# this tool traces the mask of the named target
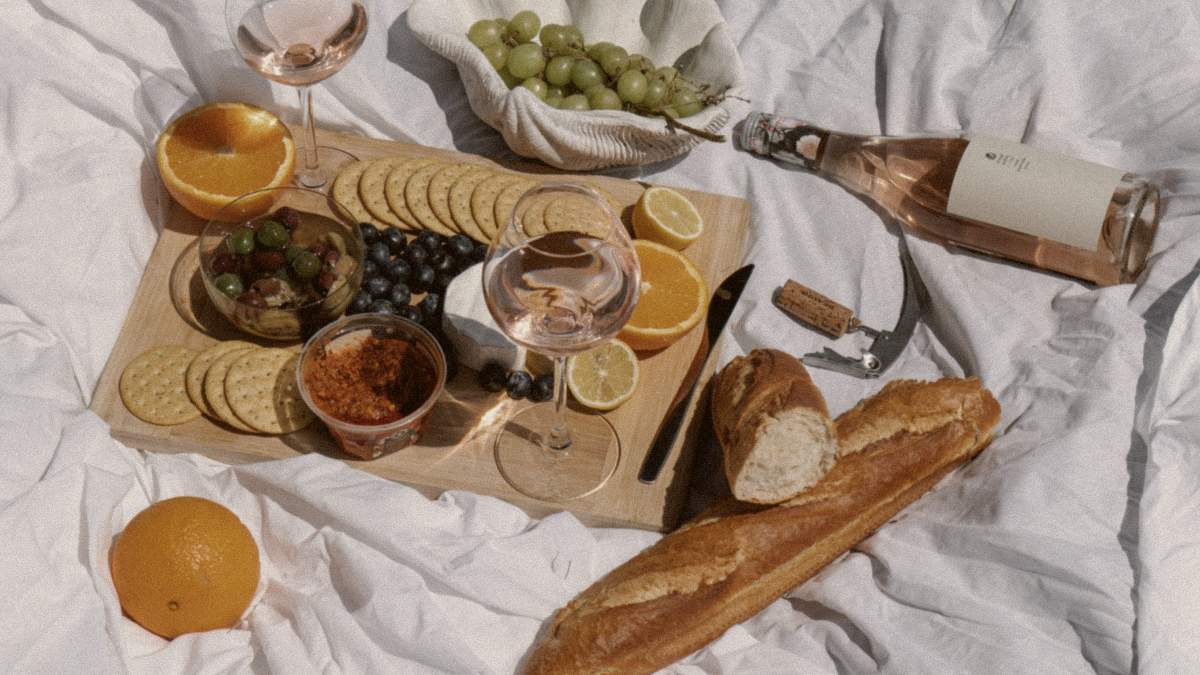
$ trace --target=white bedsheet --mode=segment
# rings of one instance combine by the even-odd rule
[[[1194,0],[1151,0],[729,1],[721,3],[747,68],[754,106],[850,131],[891,133],[966,128],[991,132],[1149,175],[1163,184],[1168,200],[1150,269],[1138,284],[1099,289],[909,239],[933,302],[903,358],[887,378],[979,374],[1004,406],[1001,434],[987,451],[822,573],[669,671],[679,673],[1197,672],[1200,668],[1200,411],[1196,274],[1200,244],[1200,10]],[[0,428],[0,672],[508,673],[515,669],[543,621],[579,590],[657,538],[649,532],[584,528],[567,513],[536,521],[499,500],[456,492],[435,500],[318,455],[234,468],[196,456],[149,456],[111,441],[104,423],[86,410],[155,240],[165,202],[148,149],[169,118],[204,101],[241,98],[297,117],[294,92],[259,79],[234,56],[219,2],[29,0],[8,2],[0,20]],[[769,291],[791,276],[853,307],[869,325],[890,326],[900,305],[896,231],[837,185],[708,143],[676,162],[613,173],[748,197],[754,207],[747,257],[759,265],[722,349],[721,360],[760,345],[800,354],[828,343],[775,312]],[[210,496],[232,507],[261,542],[266,583],[258,603],[240,628],[160,641],[121,616],[104,561],[112,536],[146,503],[179,494]],[[371,3],[368,41],[347,69],[316,89],[316,111],[324,126],[497,156],[507,154],[498,134],[475,120],[453,68],[413,39],[399,0]],[[882,385],[813,370],[835,413]],[[851,335],[831,346],[851,352],[861,339]]]

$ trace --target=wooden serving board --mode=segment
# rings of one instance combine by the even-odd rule
[[[462,368],[433,409],[419,444],[371,461],[344,455],[319,422],[301,432],[281,437],[244,434],[202,417],[178,426],[156,426],[137,419],[124,408],[117,387],[124,366],[147,348],[164,344],[182,344],[199,351],[219,339],[246,339],[209,306],[198,277],[194,242],[205,223],[173,203],[117,342],[103,372],[91,408],[110,424],[112,436],[125,444],[148,451],[170,453],[193,452],[231,463],[260,462],[317,452],[346,461],[351,466],[412,486],[432,498],[451,488],[502,497],[537,516],[568,509],[587,524],[665,530],[673,528],[685,502],[695,437],[710,422],[695,413],[708,407],[698,395],[659,479],[649,486],[638,481],[637,472],[659,424],[702,339],[702,324],[674,345],[653,354],[640,354],[641,382],[632,400],[606,415],[620,435],[622,456],[615,474],[602,489],[585,498],[558,504],[529,499],[512,489],[499,474],[493,459],[492,440],[503,422],[524,403],[482,391],[475,382],[475,372]],[[711,289],[739,266],[750,210],[744,199],[680,189],[696,205],[706,224],[703,236],[684,251],[703,273]],[[538,174],[558,173],[541,165],[497,163],[482,157],[398,142],[321,132],[321,143],[343,149],[363,160],[397,154],[425,155]],[[612,177],[563,174],[541,178],[580,180],[603,188],[628,207],[633,204],[645,188],[634,182]],[[712,359],[701,374],[701,388],[712,372]],[[622,216],[629,225],[629,208]]]

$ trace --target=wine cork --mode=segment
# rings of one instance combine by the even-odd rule
[[[854,316],[852,310],[805,286],[789,279],[775,296],[775,304],[784,312],[817,330],[835,338],[839,337],[858,328],[860,323]]]

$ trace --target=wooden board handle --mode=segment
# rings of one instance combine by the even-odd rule
[[[834,338],[840,337],[846,333],[857,329],[861,324],[850,309],[808,287],[789,279],[776,295],[775,304],[784,312],[804,323]]]

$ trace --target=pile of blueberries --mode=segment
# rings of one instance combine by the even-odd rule
[[[427,230],[420,233],[410,242],[403,231],[394,227],[379,229],[369,223],[358,223],[366,247],[362,287],[347,309],[347,315],[369,312],[395,314],[419,323],[431,323],[442,312],[442,295],[452,279],[464,269],[484,259],[488,247],[461,234],[449,237]],[[421,293],[425,295],[419,302],[413,302],[413,296]]]
[[[490,392],[505,391],[510,398],[518,400],[527,398],[535,402],[550,401],[554,395],[554,376],[548,374],[534,377],[529,372],[522,370],[509,370],[502,363],[492,361],[487,363],[479,373],[478,382],[483,389]]]

